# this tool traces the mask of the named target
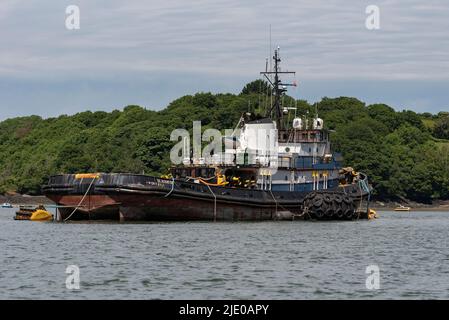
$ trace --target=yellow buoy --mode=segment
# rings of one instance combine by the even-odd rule
[[[100,178],[100,174],[98,173],[80,173],[75,175],[75,179],[79,180],[80,179],[93,179]]]
[[[378,218],[378,214],[377,213],[374,209],[371,209],[369,210],[368,219],[372,220],[370,219],[374,219]]]
[[[47,211],[43,210],[37,210],[33,212],[30,218],[31,221],[49,221],[53,220],[53,215]]]

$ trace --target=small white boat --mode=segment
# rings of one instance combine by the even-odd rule
[[[8,203],[3,203],[1,206],[1,208],[13,208],[12,204]]]
[[[395,208],[394,211],[409,211],[412,209],[409,207],[405,207],[407,206],[400,205],[400,206]]]

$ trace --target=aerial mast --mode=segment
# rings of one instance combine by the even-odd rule
[[[287,90],[286,87],[291,86],[296,86],[296,83],[283,83],[280,79],[280,74],[291,74],[295,75],[295,72],[283,71],[280,70],[280,63],[281,61],[279,53],[280,49],[279,46],[274,52],[273,60],[274,62],[274,68],[269,71],[259,73],[264,76],[270,84],[272,88],[272,93],[274,97],[274,102],[267,111],[266,116],[271,117],[274,110],[274,118],[277,124],[277,129],[282,129],[283,124],[282,122],[283,112],[281,104],[282,97]]]

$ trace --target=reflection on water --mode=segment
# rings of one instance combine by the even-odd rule
[[[0,299],[28,299],[32,298],[85,299],[264,299],[403,298],[449,298],[449,246],[447,234],[449,227],[449,212],[416,212],[406,213],[380,212],[381,218],[375,221],[329,222],[189,223],[156,223],[134,224],[106,223],[41,223],[13,220],[14,210],[0,209]],[[79,265],[81,279],[80,290],[72,291],[65,288],[67,265]],[[368,265],[378,265],[380,269],[380,290],[367,290],[365,284],[367,275],[365,271]]]

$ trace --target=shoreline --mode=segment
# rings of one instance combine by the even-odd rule
[[[400,203],[398,202],[384,202],[375,200],[371,202],[370,208],[371,208],[377,211],[392,211],[396,208],[401,204],[410,207],[410,212],[412,211],[449,211],[449,201],[444,201],[440,200],[432,204],[427,204],[410,201]],[[404,212],[409,212],[409,211],[402,211]]]
[[[28,206],[46,205],[54,205],[55,203],[46,197],[44,196],[37,196],[25,195],[15,194],[13,195],[0,195],[0,203],[9,203],[12,205],[16,207],[21,205]]]
[[[396,211],[394,212],[400,213],[423,212],[449,212],[449,207],[445,206],[434,206],[432,207],[425,208],[419,207],[417,208],[411,207],[410,211]],[[378,212],[394,211],[394,208],[388,207],[384,207],[370,206],[370,209],[372,209]]]
[[[42,195],[36,196],[16,194],[11,194],[9,195],[0,195],[0,203],[9,203],[15,206],[25,205],[36,206],[41,204],[44,205],[55,205],[55,203],[49,199]],[[434,204],[427,204],[412,202],[407,203],[404,204],[412,209],[409,211],[449,211],[449,201],[439,201]],[[372,209],[379,211],[393,211],[400,204],[396,202],[392,202],[372,201],[370,207]]]

